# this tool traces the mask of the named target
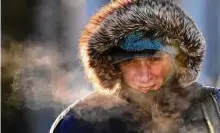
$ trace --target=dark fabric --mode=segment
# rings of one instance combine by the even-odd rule
[[[113,64],[119,63],[119,62],[130,59],[140,57],[149,57],[154,55],[157,51],[155,50],[147,50],[143,51],[133,52],[126,51],[122,49],[115,49],[113,53],[112,52],[113,58]]]
[[[220,101],[220,88],[218,88],[218,91],[216,93],[217,101]]]
[[[88,123],[88,122],[78,119],[74,117],[73,113],[69,112],[65,115],[65,116],[59,123],[56,128],[55,127],[54,133],[96,133],[93,130],[93,125]]]
[[[78,130],[82,130],[80,126],[79,125],[79,121],[73,117],[72,113],[70,112],[68,112],[65,116],[59,123],[56,128],[55,127],[54,133],[71,133],[75,132],[82,133],[84,132]]]
[[[213,130],[215,133],[220,131],[220,117],[219,113],[220,113],[219,109],[219,105],[215,102],[217,102],[216,99],[216,95],[218,94],[212,95],[214,94],[211,94],[205,97],[205,98],[201,100],[201,104],[204,117],[206,121],[207,126],[210,131]]]
[[[92,112],[99,112],[99,114],[101,118],[104,114],[109,118],[105,119],[101,119],[100,121],[93,121],[88,120],[86,121],[80,118],[77,118],[76,113],[77,112],[68,112],[65,116],[59,123],[56,127],[54,131],[54,133],[139,133],[144,132],[137,128],[141,127],[140,126],[140,122],[134,120],[130,114],[122,113],[118,110],[125,110],[120,107],[121,108],[114,108],[112,109],[107,112],[105,110],[98,108],[100,109],[94,109],[89,111],[83,112],[86,114],[90,114],[92,110]],[[114,114],[114,116],[107,116],[109,114]]]
[[[151,119],[150,115],[144,114],[140,111],[136,105],[129,104],[127,105],[120,106],[118,107],[114,107],[106,110],[102,108],[95,108],[83,110],[80,110],[80,113],[73,108],[72,110],[68,112],[55,128],[53,133],[141,133],[145,132],[148,133],[146,125],[150,123],[145,123],[143,128],[144,119]],[[183,124],[184,130],[180,128],[180,133],[194,133],[196,132],[209,133],[200,104],[201,100],[199,99],[194,99],[191,103],[191,105],[187,111],[182,116],[184,120]],[[216,89],[215,94],[216,98],[219,97],[220,91]],[[98,116],[95,121],[93,118],[94,114]],[[218,98],[218,104],[220,101]]]

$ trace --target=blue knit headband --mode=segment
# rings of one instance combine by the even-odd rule
[[[166,46],[159,41],[157,40],[151,40],[145,37],[145,33],[142,31],[137,31],[133,33],[128,35],[129,36],[126,36],[124,41],[122,45],[120,45],[120,49],[121,48],[127,51],[137,51],[150,50],[154,50],[167,52],[173,55],[176,55],[177,51],[176,49],[172,47]]]

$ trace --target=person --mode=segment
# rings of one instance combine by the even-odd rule
[[[94,92],[73,104],[60,114],[51,127],[50,133],[220,133],[220,118],[219,103],[220,92],[218,88],[204,86],[196,81],[200,72],[205,50],[205,41],[200,31],[192,19],[172,0],[117,0],[105,6],[93,16],[84,30],[81,36],[79,46],[80,58],[89,81],[95,89]]]

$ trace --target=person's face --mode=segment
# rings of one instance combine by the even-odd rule
[[[154,56],[148,57],[135,58],[130,60],[122,61],[119,65],[123,78],[125,84],[134,89],[136,89],[142,92],[146,93],[150,90],[157,90],[162,86],[165,81],[166,83],[167,78],[173,75],[173,71],[174,65],[173,58],[171,55],[164,52],[157,52]]]

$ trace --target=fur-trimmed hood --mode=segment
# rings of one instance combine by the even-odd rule
[[[186,86],[195,81],[198,76],[204,56],[205,44],[204,38],[199,30],[191,18],[175,3],[171,0],[119,0],[105,6],[92,17],[82,33],[79,46],[80,56],[86,74],[90,82],[93,84],[94,88],[104,90],[118,90],[121,86],[121,75],[112,65],[112,59],[111,55],[106,54],[109,49],[119,46],[119,41],[132,32],[141,30],[148,32],[152,32],[153,36],[162,38],[163,44],[168,45],[176,45],[179,49],[179,54],[174,58],[178,66],[178,81],[181,86]]]

